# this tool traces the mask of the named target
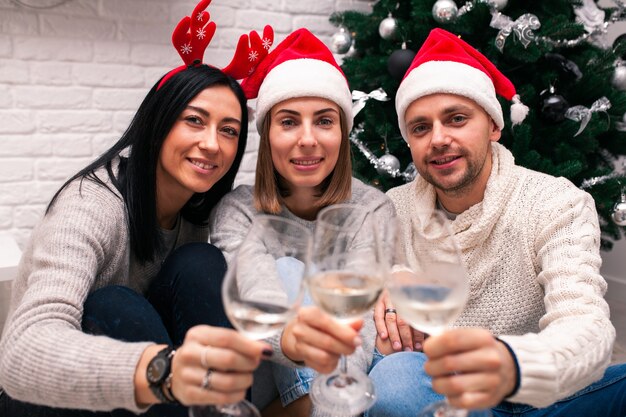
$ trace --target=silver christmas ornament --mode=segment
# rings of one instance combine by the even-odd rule
[[[359,53],[354,44],[355,44],[354,40],[353,40],[350,47],[348,51],[346,52],[345,57],[351,58],[355,58],[359,56]]]
[[[488,0],[488,3],[493,6],[496,10],[500,11],[504,9],[507,5],[508,4],[508,0]]]
[[[386,40],[391,40],[395,38],[398,32],[398,23],[396,19],[390,14],[386,18],[382,20],[379,26],[379,33],[382,38]]]
[[[615,68],[612,79],[612,85],[617,89],[621,91],[626,91],[626,65],[618,64]]]
[[[615,204],[611,217],[615,224],[619,226],[626,226],[626,195],[623,189],[621,197],[619,202]]]
[[[448,23],[456,19],[458,13],[458,9],[454,1],[450,0],[437,0],[432,9],[432,13],[434,20],[440,23]]]
[[[400,162],[397,157],[391,154],[385,154],[378,159],[379,165],[376,169],[379,174],[388,174],[392,171],[400,169]]]
[[[344,54],[349,51],[352,44],[352,36],[344,26],[341,26],[338,32],[333,35],[331,39],[331,43],[330,48],[334,53],[339,54]]]

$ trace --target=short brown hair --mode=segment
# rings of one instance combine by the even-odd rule
[[[286,187],[280,185],[284,181],[275,169],[273,164],[269,136],[271,120],[271,110],[265,115],[262,125],[255,176],[254,199],[255,209],[265,213],[276,214],[281,212],[284,199],[288,194]],[[345,113],[339,107],[341,132],[342,136],[337,163],[333,170],[320,186],[320,200],[318,205],[320,209],[329,205],[343,202],[351,197],[352,167],[351,152]]]

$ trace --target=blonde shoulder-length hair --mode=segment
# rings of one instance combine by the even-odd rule
[[[281,212],[285,197],[289,195],[288,190],[284,183],[284,180],[275,169],[273,163],[269,135],[271,120],[271,109],[265,116],[262,125],[255,176],[254,199],[255,208],[263,213],[277,214]],[[342,137],[336,166],[326,179],[319,185],[319,201],[317,205],[320,209],[326,206],[346,201],[351,197],[352,169],[352,160],[345,113],[340,109],[340,124]]]

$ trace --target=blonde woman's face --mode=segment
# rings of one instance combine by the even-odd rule
[[[271,110],[270,117],[269,141],[274,168],[281,175],[292,192],[300,188],[307,188],[316,189],[331,173],[337,164],[342,137],[339,105],[329,100],[313,97],[302,97],[286,100],[275,105]]]

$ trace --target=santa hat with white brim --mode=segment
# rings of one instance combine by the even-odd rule
[[[353,122],[352,103],[352,97],[346,77],[334,58],[332,53],[325,44],[306,29],[302,28],[295,31],[286,38],[260,62],[252,74],[243,81],[241,85],[248,99],[257,98],[256,109],[256,120],[257,128],[260,132],[264,118],[274,105],[285,100],[298,97],[317,97],[327,99],[337,104],[345,113],[348,130],[351,130]]]
[[[506,77],[483,55],[460,38],[442,29],[432,30],[409,67],[396,93],[396,108],[400,130],[404,140],[408,139],[405,124],[405,112],[415,100],[425,96],[438,93],[459,95],[473,100],[489,114],[500,129],[504,127],[503,111],[496,95],[497,94],[513,102],[511,109],[511,120],[513,125],[521,123],[528,112],[528,108],[522,104],[511,81]]]

